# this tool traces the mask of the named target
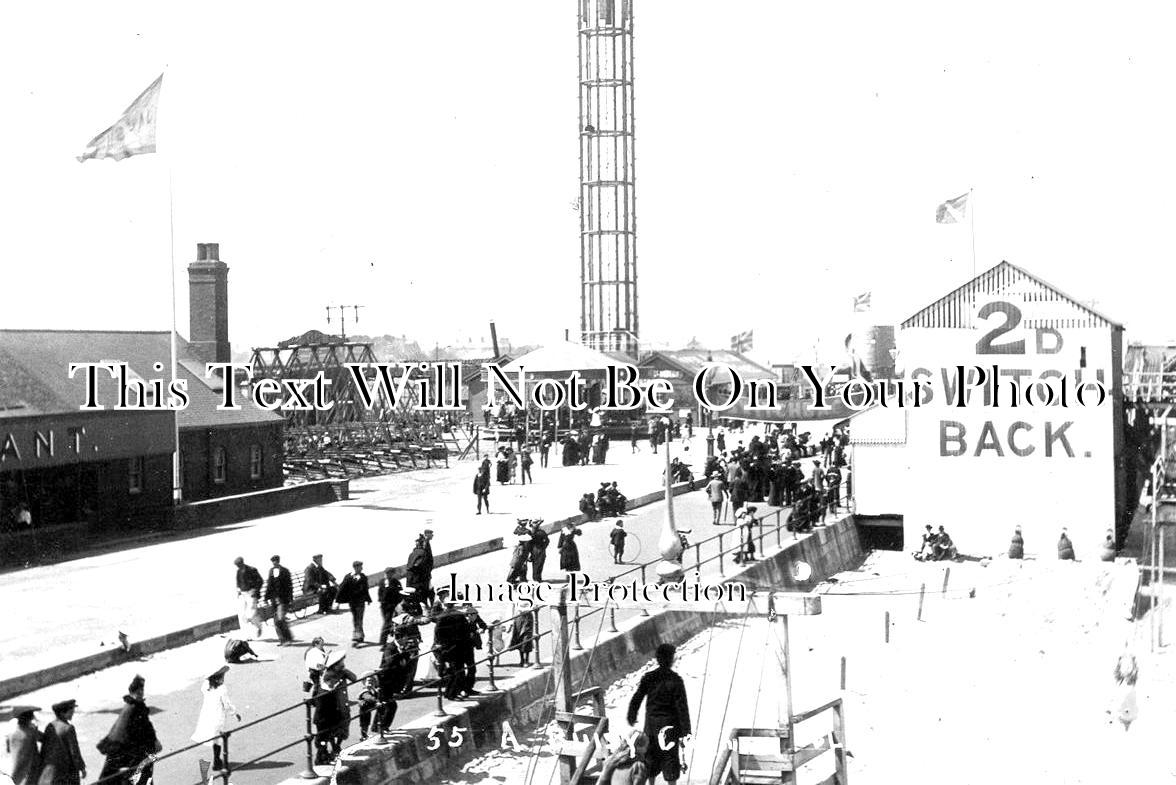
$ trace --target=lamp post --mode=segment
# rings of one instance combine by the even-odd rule
[[[713,412],[707,411],[707,416],[708,434],[706,438],[707,450],[707,458],[714,458],[714,443],[715,439],[713,431]]]
[[[660,583],[675,583],[683,580],[684,574],[682,563],[683,549],[680,535],[676,526],[673,505],[670,447],[668,439],[665,444],[665,489],[666,513],[658,544],[662,559],[656,564],[655,569]]]

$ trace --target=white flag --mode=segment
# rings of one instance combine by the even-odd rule
[[[121,160],[131,156],[156,152],[157,105],[163,77],[162,73],[124,112],[118,121],[92,139],[83,154],[77,157],[80,163],[93,158],[110,158]]]

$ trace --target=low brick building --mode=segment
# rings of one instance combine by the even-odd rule
[[[173,455],[178,434],[181,462],[180,481],[183,501],[195,501],[280,486],[283,482],[283,419],[248,405],[234,411],[219,411],[220,380],[204,378],[205,362],[228,360],[227,317],[227,266],[220,262],[215,244],[199,246],[198,259],[190,269],[192,342],[177,338],[178,378],[185,381],[190,404],[177,411],[154,407],[167,402],[170,377],[170,332],[59,330],[0,330],[0,530],[21,538],[54,526],[85,523],[89,530],[114,534],[153,527],[169,519],[173,503]],[[119,378],[100,368],[89,390],[84,369],[69,375],[71,363],[124,364]],[[117,410],[121,388],[127,390],[123,404],[136,410]],[[83,411],[88,396],[104,408]],[[32,532],[21,525],[26,511],[33,523]]]

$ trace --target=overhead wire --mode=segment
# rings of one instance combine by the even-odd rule
[[[740,629],[740,635],[738,641],[734,662],[738,662],[744,635],[747,625],[747,620],[754,605],[754,595],[749,595],[747,608],[745,610]],[[720,723],[720,730],[715,748],[712,754],[712,759],[717,759],[720,748],[723,742],[723,731],[726,725],[726,718],[730,703],[729,700],[725,702],[723,714]],[[737,669],[734,667],[731,668],[731,677],[728,688],[728,697],[733,687],[734,680]]]

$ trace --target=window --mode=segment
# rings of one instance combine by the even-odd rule
[[[227,475],[227,458],[225,448],[221,447],[216,447],[213,453],[213,482],[217,484],[221,484],[225,483]]]
[[[145,462],[143,457],[134,457],[129,460],[128,489],[131,494],[142,493],[145,473]]]
[[[261,446],[257,444],[253,444],[250,448],[250,475],[251,479],[256,480],[261,478],[263,474],[262,451]]]

